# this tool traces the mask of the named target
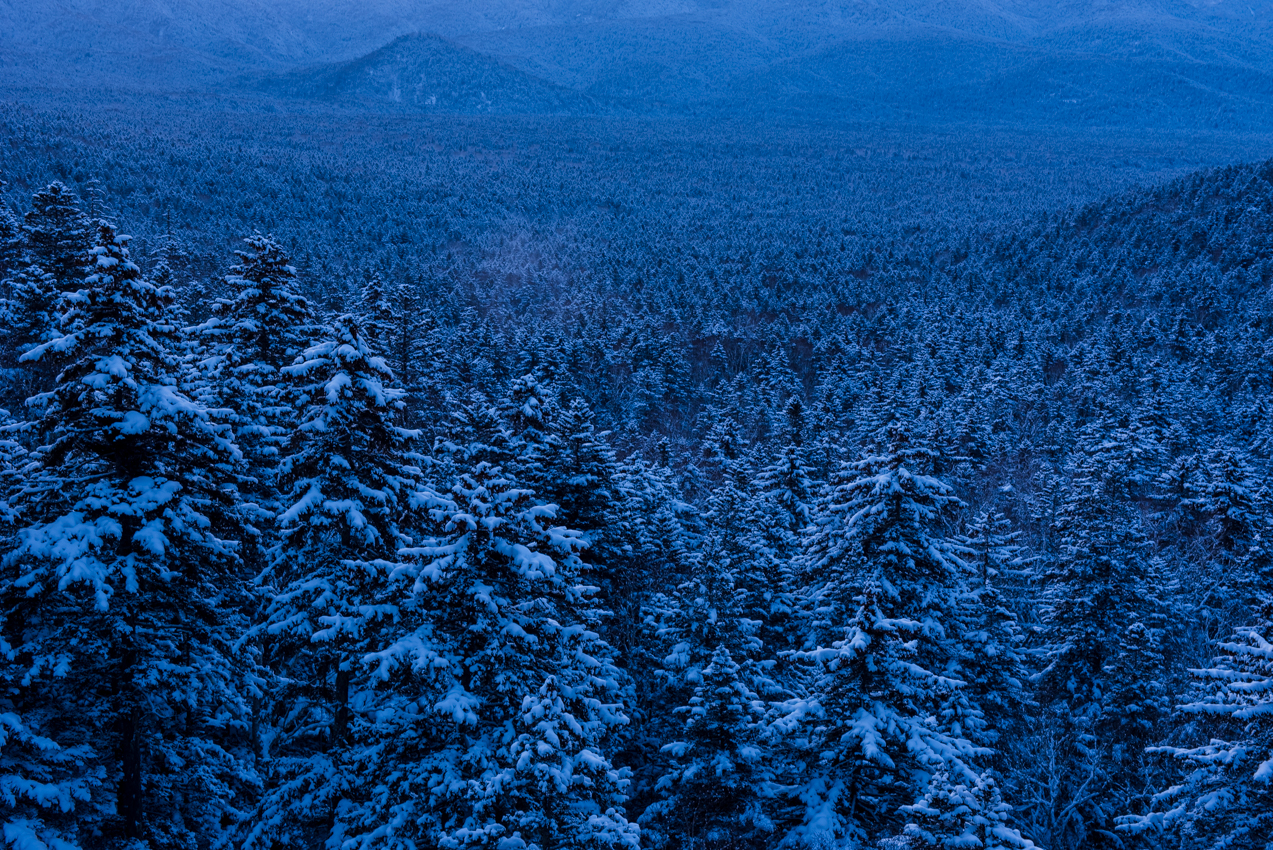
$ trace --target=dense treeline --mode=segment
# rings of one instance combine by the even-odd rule
[[[649,268],[639,232],[610,248],[589,241],[573,267],[373,264],[298,270],[287,248],[261,234],[248,237],[231,268],[196,275],[178,238],[158,239],[142,258],[101,214],[115,201],[52,183],[0,218],[0,276],[4,281],[4,568],[0,578],[0,773],[6,840],[20,847],[755,847],[902,842],[916,847],[1264,847],[1271,825],[1269,506],[1273,164],[1218,169],[997,234],[885,240],[828,231],[762,251],[744,230],[731,262],[720,227],[702,257],[680,249],[676,267]]]
[[[130,224],[138,256],[174,249],[170,262],[182,276],[215,288],[240,235],[258,230],[274,234],[323,305],[333,310],[356,296],[361,276],[374,266],[399,278],[452,275],[473,281],[520,278],[540,302],[543,290],[593,281],[660,290],[683,277],[708,285],[721,277],[765,291],[767,275],[780,270],[785,284],[806,286],[846,277],[884,247],[922,257],[945,249],[953,234],[1015,223],[1023,217],[1092,200],[1144,181],[1159,182],[1211,165],[1273,152],[1267,137],[1015,128],[917,128],[874,124],[770,124],[682,120],[379,116],[347,111],[281,112],[274,102],[245,99],[230,106],[194,96],[149,100],[112,94],[91,107],[81,95],[58,102],[44,92],[38,106],[0,102],[0,142],[9,203],[17,209],[53,178],[79,190],[89,216],[108,215]]]

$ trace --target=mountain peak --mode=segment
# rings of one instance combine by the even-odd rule
[[[346,104],[421,112],[460,114],[573,114],[595,111],[591,101],[580,94],[548,82],[430,32],[417,32],[399,36],[388,44],[357,59],[269,77],[259,87],[272,94]]]

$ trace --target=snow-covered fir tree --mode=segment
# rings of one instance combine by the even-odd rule
[[[218,842],[239,818],[238,804],[255,781],[250,759],[245,657],[235,648],[244,624],[237,619],[245,586],[236,541],[240,531],[233,481],[240,456],[230,434],[178,389],[176,355],[160,342],[166,334],[162,296],[128,257],[127,239],[103,223],[88,261],[92,272],[66,300],[60,335],[28,351],[28,361],[52,359],[61,367],[55,388],[31,402],[44,413],[39,429],[49,440],[33,453],[23,479],[9,496],[14,534],[0,582],[6,692],[10,734],[39,759],[22,767],[30,778],[46,782],[59,807],[74,808],[64,837],[87,848],[123,846],[138,840],[157,850]],[[61,787],[56,773],[73,763]]]
[[[1020,543],[1020,533],[1012,531],[1009,522],[1002,514],[985,512],[975,517],[959,540],[962,561],[969,567],[968,589],[960,615],[961,648],[964,656],[958,660],[960,677],[967,683],[971,701],[979,710],[976,715],[963,719],[963,730],[974,742],[993,747],[1001,736],[1022,720],[1030,698],[1027,689],[1025,636],[999,587],[1009,572],[1021,572],[1025,559]]]
[[[1118,810],[1109,804],[1111,786],[1150,790],[1142,749],[1153,741],[1169,708],[1160,633],[1167,608],[1135,497],[1143,495],[1146,473],[1133,461],[1146,455],[1100,427],[1091,427],[1075,453],[1067,487],[1053,523],[1057,551],[1042,571],[1043,669],[1036,674],[1041,714],[1035,722],[1038,733],[1057,735],[1060,768],[1050,787],[1050,802],[1039,808],[1067,814],[1051,818],[1050,834],[1036,837],[1054,846],[1087,846],[1086,842],[1110,842]]]
[[[16,377],[8,388],[5,401],[16,410],[30,396],[49,391],[57,372],[52,362],[31,364],[24,367],[19,365],[20,357],[33,347],[59,335],[58,322],[60,317],[61,295],[53,274],[45,272],[37,265],[28,265],[8,281],[8,295],[3,306],[4,325],[2,354],[4,366]]]
[[[85,215],[75,194],[61,182],[55,182],[34,194],[31,207],[24,217],[23,228],[28,252],[27,263],[51,276],[56,287],[62,291],[74,291],[79,288],[85,274],[92,272],[91,264],[86,259],[95,236],[94,228],[96,224]]]
[[[610,744],[628,719],[621,701],[625,689],[609,648],[589,625],[594,588],[582,583],[581,534],[556,525],[556,511],[485,460],[457,472],[449,488],[422,501],[432,518],[433,533],[401,553],[410,563],[393,573],[402,590],[392,639],[365,659],[372,664],[383,707],[377,712],[376,743],[369,752],[368,799],[349,813],[348,842],[358,848],[407,847],[636,848],[639,832],[624,815],[628,783],[626,772],[610,762]]]
[[[960,675],[959,660],[966,657],[959,619],[967,591],[967,568],[944,531],[957,501],[947,485],[930,475],[934,450],[899,424],[888,427],[886,450],[844,465],[817,509],[800,567],[810,586],[804,601],[809,647],[796,656],[812,666],[809,691],[785,704],[777,724],[796,745],[804,742],[806,766],[792,790],[803,806],[803,814],[789,840],[813,843],[826,840],[868,841],[900,832],[898,809],[922,797],[930,774],[942,768],[958,781],[976,782],[979,762],[991,753],[967,737],[968,717],[981,715]]]
[[[389,358],[394,347],[394,335],[400,324],[399,310],[401,306],[394,303],[391,297],[389,288],[385,284],[379,272],[372,272],[367,281],[360,290],[358,314],[367,342],[378,355]]]
[[[755,606],[751,571],[756,565],[747,545],[749,467],[738,455],[733,428],[723,428],[714,440],[723,479],[708,500],[705,541],[687,576],[671,594],[656,596],[650,602],[666,654],[662,660],[660,703],[676,707],[648,725],[662,735],[662,773],[655,786],[657,800],[647,808],[641,820],[649,829],[651,843],[662,848],[688,845],[721,846],[732,840],[748,847],[770,839],[773,827],[761,800],[773,791],[769,768],[760,745],[763,704],[757,684],[769,678],[762,666],[761,622],[747,615]]]
[[[431,362],[430,352],[437,346],[437,318],[432,311],[425,309],[426,302],[416,282],[408,281],[399,284],[394,293],[396,323],[392,329],[387,354],[398,378],[408,392],[408,425],[433,419],[429,415],[430,386],[447,381],[447,374],[437,375],[424,365]]]
[[[1046,684],[1045,696],[1065,701],[1075,718],[1086,718],[1095,727],[1128,729],[1135,724],[1146,735],[1165,707],[1161,693],[1147,702],[1110,689],[1105,682],[1124,643],[1139,643],[1142,631],[1152,640],[1165,610],[1148,552],[1149,544],[1127,488],[1139,488],[1141,477],[1127,478],[1127,466],[1116,461],[1127,452],[1096,431],[1092,441],[1079,455],[1066,496],[1055,522],[1059,550],[1054,562],[1045,568],[1043,618],[1051,642],[1047,650],[1048,664],[1040,676]],[[1137,667],[1131,678],[1157,679],[1161,669]]]
[[[94,235],[92,223],[85,217],[73,192],[60,182],[56,182],[36,193],[20,227],[6,206],[0,216],[0,249],[8,269],[2,338],[1,363],[17,377],[4,402],[15,408],[31,395],[49,391],[57,371],[50,363],[29,364],[25,369],[15,369],[19,357],[31,348],[57,335],[62,292],[78,289],[88,271],[88,258]]]
[[[259,579],[267,595],[263,619],[253,631],[265,648],[269,688],[261,748],[268,774],[266,790],[249,827],[245,846],[270,848],[275,843],[337,840],[347,823],[340,814],[343,800],[357,796],[359,775],[354,764],[366,742],[364,714],[374,711],[361,658],[382,645],[384,630],[400,616],[388,590],[390,576],[398,566],[397,551],[409,538],[403,524],[421,484],[413,443],[418,435],[397,425],[403,394],[383,358],[372,351],[356,317],[339,316],[327,338],[303,351],[297,362],[280,370],[295,386],[301,404],[298,426],[285,447],[279,466],[281,511],[267,569]]]
[[[803,405],[793,397],[788,403],[785,412],[786,426],[780,436],[780,448],[776,457],[756,475],[749,519],[753,557],[749,572],[755,575],[756,592],[753,598],[753,617],[762,623],[761,637],[770,655],[794,648],[795,630],[790,627],[795,608],[796,578],[791,570],[800,552],[804,532],[812,520],[812,507],[816,497],[816,486],[803,443],[804,420]]]
[[[596,600],[607,612],[602,634],[611,630],[608,624],[620,616],[629,619],[635,615],[631,609],[632,596],[641,589],[631,581],[634,577],[624,569],[629,559],[623,548],[626,542],[619,512],[624,496],[619,479],[619,463],[608,441],[608,433],[597,431],[592,412],[582,400],[577,399],[554,416],[548,454],[544,461],[545,474],[536,495],[558,507],[557,519],[563,525],[581,533],[585,546],[579,554],[589,580],[601,589]]]
[[[0,282],[6,281],[17,270],[25,249],[25,239],[18,218],[6,203],[0,200]],[[0,181],[0,189],[3,189],[3,181]]]
[[[623,541],[622,558],[614,572],[614,593],[608,605],[613,615],[602,625],[619,651],[619,660],[632,682],[633,703],[628,707],[633,723],[621,732],[623,764],[633,767],[634,810],[655,798],[655,785],[666,772],[666,762],[660,754],[662,746],[675,736],[676,720],[668,708],[684,704],[687,691],[667,675],[668,633],[659,633],[670,625],[667,614],[682,610],[665,587],[671,576],[678,586],[699,567],[697,513],[684,499],[671,470],[666,467],[667,453],[659,446],[654,464],[636,455],[619,464],[618,483],[624,498],[618,503],[612,533],[617,530]],[[678,699],[666,697],[675,687]]]
[[[508,435],[510,456],[505,464],[522,485],[543,492],[550,488],[547,466],[551,456],[557,453],[559,439],[552,424],[557,414],[557,406],[549,387],[531,372],[513,380],[497,409]]]
[[[233,294],[214,303],[212,317],[190,330],[196,344],[198,373],[195,379],[200,397],[208,408],[226,410],[234,421],[236,437],[249,459],[252,475],[266,479],[247,484],[247,489],[258,498],[270,499],[271,479],[280,451],[296,423],[297,402],[282,371],[313,341],[317,328],[317,319],[309,301],[299,294],[296,273],[283,249],[270,238],[257,234],[246,239],[247,250],[236,252],[240,262],[225,279]]]
[[[0,821],[0,833],[10,845],[78,849],[74,839],[76,815],[83,815],[105,771],[89,764],[95,752],[86,742],[64,746],[40,733],[37,717],[53,729],[61,725],[55,704],[24,717],[18,713],[22,686],[27,671],[20,664],[4,663],[0,665],[4,696],[0,698],[0,797],[8,808]],[[20,488],[29,456],[16,440],[4,439],[0,441],[0,478],[5,498],[0,504],[6,532],[12,531],[16,516],[7,499]],[[0,651],[9,663],[16,648],[9,641],[17,626],[6,617],[0,636]],[[6,431],[21,430],[9,421]],[[6,535],[6,547],[15,542]]]
[[[780,448],[773,461],[761,470],[756,477],[756,486],[769,514],[766,518],[765,527],[779,558],[787,560],[799,552],[803,532],[812,520],[812,505],[817,495],[813,469],[807,458],[803,438],[805,427],[803,405],[798,398],[791,398],[785,411],[786,427],[780,435]]]
[[[1194,699],[1178,708],[1183,718],[1194,719],[1201,739],[1192,745],[1157,746],[1150,751],[1174,758],[1185,771],[1184,778],[1155,796],[1150,813],[1119,816],[1119,829],[1159,846],[1222,848],[1229,850],[1267,850],[1273,830],[1273,700],[1273,644],[1268,637],[1273,631],[1273,606],[1265,605],[1256,624],[1240,628],[1218,647],[1221,653],[1208,668],[1195,670]]]
[[[675,710],[681,725],[676,739],[662,746],[669,767],[656,786],[659,799],[647,807],[641,819],[645,843],[652,847],[763,848],[773,844],[775,824],[764,806],[775,790],[774,777],[762,739],[765,704],[748,683],[750,673],[736,662],[724,644],[718,646],[708,662],[695,676],[696,681],[689,701]]]
[[[947,850],[1035,850],[1036,846],[1010,825],[1009,816],[1012,808],[1003,801],[999,788],[992,777],[984,773],[970,778],[953,779],[949,771],[943,767],[934,773],[923,796],[917,803],[902,807],[901,812],[907,820],[903,833],[911,847]]]
[[[75,817],[83,815],[100,783],[101,770],[85,769],[94,752],[88,745],[66,747],[33,731],[16,712],[5,710],[0,712],[0,799],[4,800],[7,810],[0,818],[0,832],[7,844],[22,848],[50,848],[54,850],[80,850],[76,838]],[[7,709],[12,706],[0,702],[0,707]]]
[[[1212,451],[1206,459],[1206,470],[1199,487],[1197,506],[1205,518],[1205,532],[1210,539],[1219,573],[1214,602],[1218,608],[1226,602],[1234,608],[1233,615],[1239,622],[1244,622],[1260,608],[1273,578],[1273,557],[1268,550],[1268,543],[1273,537],[1269,492],[1244,451],[1227,447]]]

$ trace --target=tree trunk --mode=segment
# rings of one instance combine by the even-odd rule
[[[136,709],[129,707],[124,715],[121,726],[120,757],[122,774],[118,790],[118,809],[122,820],[125,837],[131,839],[141,838],[143,807],[143,769],[141,737]]]
[[[351,673],[346,664],[342,663],[337,665],[336,680],[336,708],[332,734],[332,744],[343,744],[347,738],[349,718],[348,702]]]

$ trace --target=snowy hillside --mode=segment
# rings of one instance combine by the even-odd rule
[[[0,783],[15,791],[0,810],[0,827],[16,847],[100,850],[459,847],[552,850],[818,850],[891,845],[909,850],[1151,850],[1165,822],[1174,850],[1253,849],[1273,809],[1268,773],[1273,501],[1265,487],[1273,467],[1273,163],[1214,169],[1145,190],[1127,184],[1273,149],[1270,138],[1098,132],[608,118],[489,117],[284,110],[285,99],[215,112],[204,99],[130,98],[69,109],[0,105],[6,189],[0,220],[0,424]],[[94,219],[115,214],[137,240]]]

